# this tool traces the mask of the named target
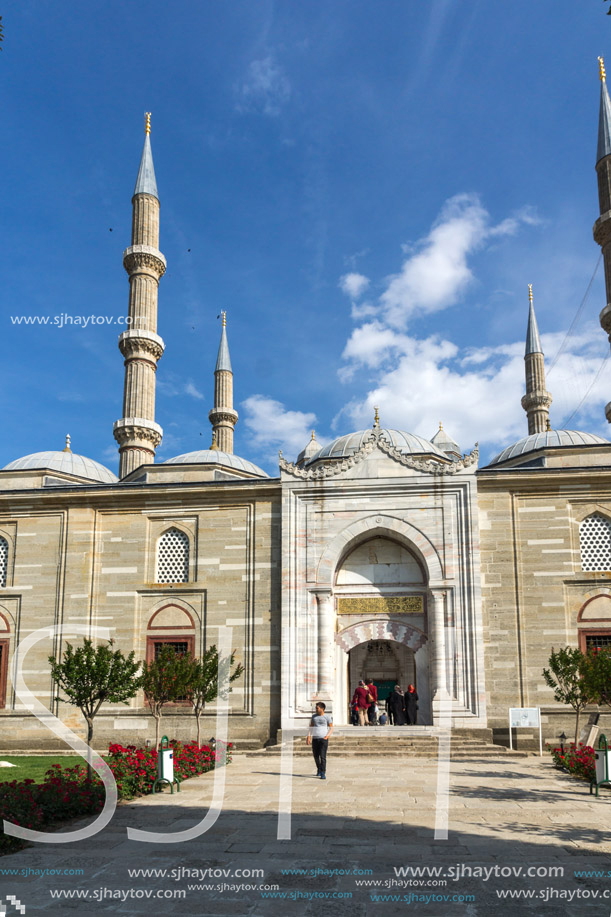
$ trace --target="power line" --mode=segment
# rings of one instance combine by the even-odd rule
[[[602,259],[602,250],[596,264],[595,268],[580,305],[566,334],[547,372],[548,378],[560,357],[566,348],[567,343],[577,324],[585,307],[587,301]]]
[[[611,351],[608,351],[603,360],[591,384],[578,405],[568,418],[562,422],[561,429],[567,429],[569,424],[578,413],[601,375],[604,368],[608,360],[611,355]]]

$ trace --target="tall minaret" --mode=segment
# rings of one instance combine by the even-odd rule
[[[217,447],[220,451],[231,454],[233,453],[233,442],[234,428],[238,418],[238,414],[233,408],[233,375],[229,353],[226,330],[226,313],[222,311],[222,332],[215,370],[214,408],[209,412],[209,418],[212,425]]]
[[[533,301],[532,284],[529,284],[529,314],[526,340],[525,357],[526,393],[521,400],[522,407],[527,413],[529,434],[544,432],[549,429],[549,410],[552,400],[551,394],[546,391],[544,359],[534,309]]]
[[[145,142],[133,197],[132,244],[123,254],[123,264],[129,276],[128,330],[120,335],[118,345],[125,359],[125,374],[122,418],[114,423],[113,434],[119,445],[121,479],[140,465],[154,462],[156,448],[162,440],[163,429],[155,422],[155,375],[158,361],[164,352],[164,342],[157,334],[157,308],[159,280],[166,270],[166,259],[159,250],[159,203],[150,142],[150,113],[146,113]]]
[[[599,316],[600,324],[611,340],[611,103],[606,83],[606,75],[603,58],[599,57],[599,72],[601,88],[597,157],[596,167],[598,183],[600,217],[594,225],[594,239],[601,246],[603,255],[606,289],[606,304]],[[605,412],[607,419],[611,424],[611,402],[606,405]]]

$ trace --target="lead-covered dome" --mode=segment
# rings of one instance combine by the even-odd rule
[[[407,455],[434,455],[448,462],[447,456],[440,449],[427,439],[418,435],[406,432],[389,429],[379,429],[378,436],[400,452]],[[372,435],[372,430],[368,429],[339,437],[322,448],[309,462],[316,462],[326,459],[340,459],[352,455],[357,452]]]
[[[236,455],[227,453],[216,449],[208,449],[206,450],[199,450],[179,455],[167,460],[164,464],[216,464],[259,477],[270,477],[267,473],[253,463]]]
[[[519,457],[527,453],[545,448],[566,447],[579,447],[595,445],[610,445],[609,441],[595,434],[580,431],[558,430],[551,430],[532,434],[507,447],[492,460],[488,465],[495,465],[505,461]]]
[[[119,480],[116,475],[103,465],[87,457],[65,450],[63,451],[43,451],[27,455],[15,460],[3,467],[2,471],[40,470],[48,470],[65,473],[99,483],[115,483]]]

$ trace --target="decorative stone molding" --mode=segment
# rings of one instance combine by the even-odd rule
[[[166,271],[167,263],[163,254],[157,249],[147,245],[137,244],[139,245],[133,245],[126,249],[123,254],[123,264],[128,274],[133,274],[143,269],[147,269],[151,272],[159,279]]]
[[[600,324],[603,329],[609,336],[609,340],[611,341],[611,304],[608,303],[601,311],[599,316],[599,320]]]
[[[317,467],[299,467],[295,463],[287,462],[281,455],[279,461],[280,470],[303,480],[318,480],[335,477],[344,473],[361,462],[370,454],[377,449],[401,465],[423,473],[441,475],[453,475],[470,467],[477,466],[479,455],[478,443],[470,454],[466,455],[458,462],[444,462],[440,460],[423,460],[402,453],[387,440],[383,431],[372,429],[364,440],[362,445],[354,454],[332,464],[322,464]]]
[[[160,425],[142,418],[123,418],[113,423],[113,434],[120,447],[127,445],[134,448],[141,448],[140,443],[150,444],[154,449],[162,442],[163,431]]]
[[[593,235],[594,239],[603,249],[611,240],[611,211],[607,211],[598,218],[593,227]]]
[[[548,410],[552,402],[552,395],[546,391],[541,390],[528,393],[523,396],[521,400],[521,404],[524,410],[528,412],[534,409],[543,409]]]
[[[238,421],[238,414],[236,411],[225,408],[221,410],[213,409],[209,410],[209,420],[214,425],[225,423],[233,425]]]
[[[165,347],[164,341],[161,337],[150,331],[138,330],[133,329],[122,333],[119,337],[118,345],[122,354],[126,359],[140,357],[150,356],[153,360],[158,361],[163,354]]]
[[[408,624],[395,620],[376,620],[359,622],[349,627],[335,635],[335,641],[344,652],[348,652],[359,644],[373,640],[391,640],[407,646],[416,653],[427,641],[427,636],[421,631]]]

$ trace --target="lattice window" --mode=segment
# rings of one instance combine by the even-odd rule
[[[156,582],[161,583],[181,583],[189,581],[189,559],[190,545],[188,536],[180,530],[173,528],[164,533],[159,541],[158,548]]]
[[[611,521],[596,513],[583,520],[580,526],[580,541],[582,570],[587,571],[611,571]]]
[[[585,643],[586,651],[595,650],[611,650],[611,630],[596,634],[586,634]]]
[[[0,587],[5,587],[7,583],[8,560],[9,550],[8,540],[0,536]]]

